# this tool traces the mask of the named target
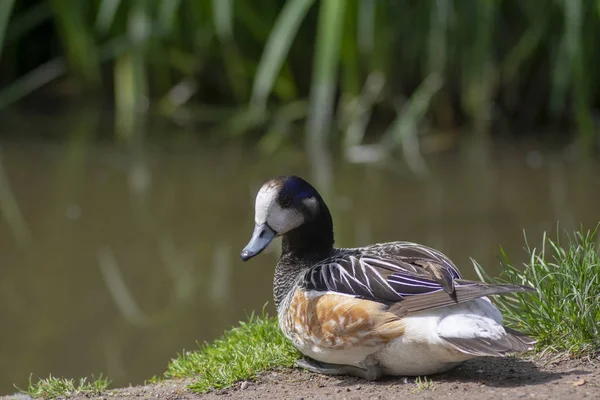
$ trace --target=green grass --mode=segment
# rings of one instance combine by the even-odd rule
[[[439,129],[455,132],[464,125],[474,131],[487,131],[491,120],[509,123],[520,119],[537,127],[542,119],[549,128],[564,122],[562,132],[575,128],[581,143],[592,149],[600,131],[594,128],[593,111],[599,106],[600,70],[596,67],[600,54],[595,39],[600,32],[600,8],[597,1],[511,0],[498,1],[292,0],[152,0],[26,1],[2,0],[0,6],[0,109],[8,106],[57,79],[67,77],[69,82],[94,94],[112,95],[118,113],[131,113],[144,108],[147,99],[169,117],[183,110],[194,119],[207,124],[216,117],[207,104],[237,113],[239,118],[222,117],[218,124],[220,136],[231,139],[230,131],[263,132],[275,130],[279,138],[298,123],[294,118],[282,118],[280,111],[291,104],[303,104],[306,139],[318,144],[333,133],[340,143],[353,143],[367,133],[372,114],[389,121],[410,115],[400,111],[424,83],[433,76],[440,80],[439,88],[417,108]],[[420,118],[403,122],[422,127]],[[251,118],[244,118],[248,105],[252,109]]]
[[[418,376],[420,377],[416,377],[415,382],[416,388],[412,391],[416,393],[420,391],[431,390],[431,391],[435,390],[435,385],[433,381],[434,380],[429,379],[426,377],[422,377]]]
[[[110,385],[110,381],[100,376],[98,379],[92,378],[89,382],[87,378],[80,378],[77,384],[73,379],[57,378],[50,375],[48,378],[41,378],[36,382],[32,382],[31,375],[27,390],[18,389],[22,392],[34,398],[39,398],[50,399],[60,397],[67,397],[80,394],[89,395],[95,395],[103,393]]]
[[[537,290],[537,294],[516,294],[505,296],[497,296],[493,300],[500,308],[508,324],[531,334],[538,340],[537,351],[543,355],[579,357],[592,357],[600,353],[600,258],[597,237],[598,227],[593,230],[585,231],[581,230],[566,236],[566,240],[561,242],[559,233],[555,240],[544,234],[540,248],[531,247],[525,238],[529,259],[522,268],[517,268],[511,263],[507,254],[503,251],[503,271],[499,278],[492,279],[485,275],[481,267],[475,262],[475,267],[482,280],[530,285]]]
[[[144,385],[155,384],[157,384],[163,382],[165,379],[164,375],[155,375],[150,378],[145,380],[144,381]]]
[[[283,335],[278,326],[276,318],[266,316],[258,317],[252,314],[247,321],[225,332],[223,337],[213,342],[202,345],[199,350],[185,352],[170,362],[165,377],[170,378],[196,378],[189,388],[197,392],[205,392],[212,389],[219,389],[229,387],[238,380],[254,380],[259,372],[279,367],[291,367],[298,358],[299,354],[292,345]]]

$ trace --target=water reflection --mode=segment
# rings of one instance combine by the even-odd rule
[[[26,247],[29,243],[31,238],[31,234],[27,224],[23,217],[17,202],[14,197],[9,180],[7,179],[2,158],[0,153],[0,209],[9,228],[16,242],[19,247]]]
[[[259,186],[269,177],[290,172],[310,177],[323,193],[335,216],[336,244],[350,246],[402,238],[434,246],[447,253],[468,277],[476,278],[468,258],[473,257],[493,273],[500,244],[517,260],[524,260],[522,228],[536,241],[543,229],[554,231],[558,219],[562,228],[592,227],[598,222],[597,199],[600,195],[600,176],[597,164],[572,162],[558,154],[541,153],[541,161],[529,166],[526,152],[494,147],[484,161],[455,154],[428,156],[428,177],[417,179],[406,169],[386,169],[379,165],[351,165],[331,154],[320,154],[329,170],[321,177],[318,168],[311,168],[304,153],[286,152],[266,157],[237,147],[215,148],[189,144],[169,149],[135,137],[124,145],[110,146],[93,139],[94,129],[75,123],[78,130],[89,129],[88,135],[75,135],[63,144],[3,142],[0,175],[0,203],[3,218],[0,224],[0,394],[13,392],[12,383],[24,387],[31,372],[36,376],[54,375],[72,377],[104,373],[118,385],[140,382],[164,370],[169,359],[183,349],[194,349],[197,342],[213,339],[252,310],[260,310],[265,302],[270,301],[272,272],[279,250],[276,246],[250,264],[242,264],[237,255],[249,237],[253,224],[252,200]]]

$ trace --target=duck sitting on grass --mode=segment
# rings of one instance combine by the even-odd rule
[[[498,356],[530,350],[534,341],[523,334],[503,326],[501,313],[486,296],[512,292],[522,292],[534,290],[526,286],[490,284],[462,279],[456,266],[442,252],[411,242],[394,242],[375,244],[359,248],[335,248],[332,218],[327,206],[317,191],[307,181],[295,176],[273,178],[266,182],[258,192],[255,205],[255,228],[251,239],[241,253],[241,258],[246,261],[262,252],[275,237],[282,236],[282,253],[274,273],[274,298],[280,326],[284,334],[306,358],[298,362],[299,366],[314,372],[329,375],[353,375],[372,381],[383,375],[418,376],[444,372],[469,359],[479,356]]]

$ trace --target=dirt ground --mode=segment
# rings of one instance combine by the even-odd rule
[[[129,400],[152,399],[174,400],[178,399],[235,400],[259,399],[263,400],[280,399],[305,400],[316,399],[444,399],[479,400],[504,398],[511,399],[600,399],[600,359],[589,361],[567,361],[552,363],[511,358],[502,359],[485,358],[467,362],[447,373],[429,377],[433,384],[428,388],[419,388],[414,379],[388,378],[372,383],[349,377],[327,377],[298,370],[283,370],[267,372],[255,382],[240,382],[230,389],[199,395],[190,392],[185,386],[191,381],[170,381],[154,385],[132,387],[113,390],[92,399],[125,399]],[[85,396],[77,396],[78,400],[91,399]],[[0,398],[4,400],[12,397]]]

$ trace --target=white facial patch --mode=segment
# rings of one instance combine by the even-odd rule
[[[270,210],[273,204],[277,205],[278,188],[268,184],[264,184],[261,188],[257,194],[255,204],[255,223],[259,225],[267,222],[267,218]]]
[[[299,210],[292,208],[282,208],[277,201],[281,187],[267,183],[259,191],[256,198],[255,207],[255,223],[258,225],[266,223],[276,232],[278,236],[282,235],[299,226],[304,222],[304,217]],[[310,210],[313,215],[317,213],[318,203],[315,198],[308,198],[303,200],[304,205]]]

